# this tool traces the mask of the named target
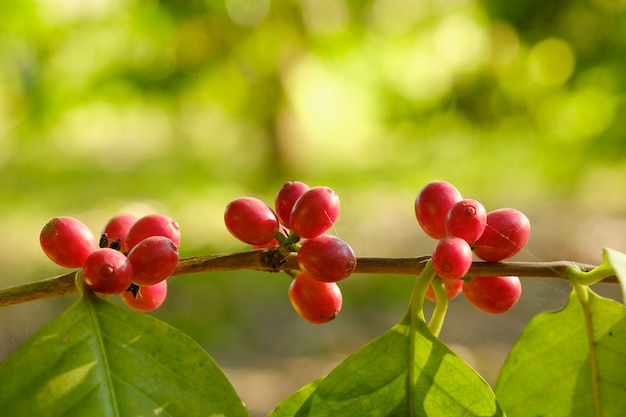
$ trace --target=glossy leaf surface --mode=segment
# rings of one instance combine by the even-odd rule
[[[43,327],[0,365],[0,409],[3,415],[15,417],[31,416],[249,416],[228,380],[210,356],[192,339],[168,325],[149,316],[111,304],[86,291],[86,295],[63,314]]]
[[[531,320],[512,349],[499,376],[495,389],[499,401],[509,417],[524,416],[615,416],[622,415],[626,409],[626,374],[623,369],[626,362],[626,310],[623,305],[613,300],[603,298],[588,290],[587,302],[581,303],[573,291],[567,304],[562,310],[540,314]]]
[[[282,400],[281,403],[266,417],[292,417],[312,393],[323,379],[324,378],[320,378],[304,386],[287,397]]]
[[[289,409],[296,417],[313,416],[445,416],[503,416],[489,385],[468,365],[430,332],[425,323],[408,313],[401,322],[351,355],[322,380],[304,401],[301,394],[310,392],[312,387],[308,386],[283,401],[270,417],[287,416],[277,410]]]

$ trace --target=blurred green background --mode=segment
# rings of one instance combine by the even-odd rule
[[[37,241],[40,228],[55,215],[77,216],[97,234],[108,219],[121,211],[139,215],[159,211],[177,220],[182,230],[181,256],[247,250],[226,232],[222,219],[224,206],[237,196],[252,195],[271,203],[278,188],[288,179],[333,187],[341,196],[342,212],[333,232],[349,242],[360,256],[408,256],[428,254],[435,243],[420,231],[412,211],[415,195],[428,180],[445,179],[456,185],[465,197],[480,199],[488,210],[510,205],[527,213],[534,228],[528,248],[515,259],[532,261],[566,259],[599,264],[604,245],[625,251],[626,213],[626,20],[624,0],[495,1],[451,0],[256,0],[90,0],[0,1],[0,254],[2,288],[66,272],[43,256]],[[329,370],[332,365],[395,323],[405,310],[413,277],[356,276],[342,283],[345,308],[337,320],[326,326],[311,326],[292,312],[286,293],[289,280],[281,274],[234,272],[173,278],[166,306],[153,314],[187,333],[204,346],[226,370],[254,415],[263,415],[285,394]],[[453,302],[441,337],[491,381],[518,333],[533,313],[562,306],[569,288],[556,280],[525,280],[523,301],[508,314],[492,317],[475,310],[461,298]],[[66,297],[0,309],[0,360],[77,298]],[[598,291],[617,298],[616,286],[604,285]]]

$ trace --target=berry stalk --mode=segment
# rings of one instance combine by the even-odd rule
[[[411,319],[411,324],[417,318],[425,322],[423,307],[424,304],[426,291],[436,275],[433,268],[431,260],[429,258],[425,263],[421,272],[416,279],[411,295],[409,311]]]
[[[604,250],[603,255],[603,263],[600,265],[592,269],[587,271],[574,268],[567,268],[564,272],[563,277],[568,280],[573,284],[588,285],[592,285],[601,281],[606,281],[607,277],[615,277],[615,271],[611,264],[607,250]]]
[[[432,279],[431,284],[435,294],[436,300],[435,308],[430,319],[428,326],[434,336],[438,337],[443,325],[449,303],[448,298],[448,293],[442,280],[440,279]]]

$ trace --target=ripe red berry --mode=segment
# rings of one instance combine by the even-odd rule
[[[335,282],[346,278],[355,270],[357,261],[353,250],[346,242],[334,236],[328,235],[321,235],[314,238],[305,240],[302,244],[297,256],[299,268],[315,279],[326,282]]]
[[[328,230],[334,223],[339,215],[340,205],[339,197],[335,191],[328,187],[322,186],[318,186],[310,189],[302,194],[295,203],[290,214],[291,231],[302,238],[313,238],[322,234]]]
[[[462,238],[471,245],[481,236],[485,228],[487,215],[484,206],[478,201],[471,199],[464,199],[453,204],[448,213],[445,220],[445,228],[447,236],[454,236]]]
[[[151,214],[140,218],[129,229],[125,239],[125,248],[121,248],[125,252],[130,251],[134,246],[146,238],[153,236],[163,236],[169,238],[176,246],[180,246],[180,232],[179,225],[169,217],[161,214]]]
[[[71,217],[61,216],[50,220],[43,228],[40,234],[40,245],[45,254],[53,261],[61,266],[69,268],[77,268],[82,266],[89,255],[99,247],[93,234],[88,227],[78,220]]]
[[[310,189],[308,185],[302,182],[296,181],[285,183],[281,189],[277,193],[275,199],[275,204],[276,214],[281,224],[287,228],[291,228],[290,218],[292,209],[297,200],[302,194]]]
[[[135,310],[145,312],[151,311],[156,309],[162,305],[167,295],[167,280],[164,280],[154,285],[141,286],[136,298],[131,291],[125,291],[120,294],[122,300],[127,306]]]
[[[279,223],[275,214],[269,206],[259,199],[251,197],[242,197],[232,201],[226,206],[224,214],[224,221],[227,228],[232,235],[245,243],[252,245],[264,245],[270,242],[274,239],[276,233],[279,229]]]
[[[132,226],[137,220],[136,216],[129,214],[120,214],[111,218],[103,227],[102,234],[106,234],[108,239],[109,244],[110,244],[118,239],[120,240],[120,247],[122,251],[126,251],[125,246],[126,235]]]
[[[448,300],[451,300],[458,296],[463,290],[463,285],[464,281],[461,279],[456,279],[450,280],[446,279],[442,279],[442,281],[446,290]],[[436,300],[435,294],[431,284],[429,286],[425,295],[428,300],[435,302]]]
[[[497,314],[505,312],[511,309],[518,301],[521,295],[522,287],[519,278],[515,276],[497,276],[493,277],[475,276],[464,282],[463,288],[463,292],[467,300],[477,308],[488,313]]]
[[[340,290],[336,283],[332,282],[321,282],[309,276],[304,272],[300,272],[290,285],[288,292],[290,302],[295,311],[303,318],[308,321],[315,324],[319,324],[328,322],[334,319],[340,312],[342,305],[342,295]]]
[[[528,241],[531,228],[529,219],[522,213],[516,209],[508,208],[503,208],[491,212],[487,214],[487,221],[485,229],[480,237],[473,245],[474,251],[477,257],[485,261],[492,262],[498,262],[510,258],[522,250]]]
[[[108,248],[102,248],[91,253],[87,258],[83,266],[83,274],[86,285],[94,291],[100,293],[107,295],[113,295],[118,294],[126,290],[131,284],[133,277],[133,271],[132,264],[124,254],[116,250]]]
[[[178,247],[168,238],[161,236],[151,236],[138,243],[128,254],[128,258],[132,265],[134,272],[132,282],[140,286],[154,285],[168,278],[176,268],[179,258]]]
[[[432,261],[432,265],[435,272],[438,276],[444,279],[458,279],[464,276],[468,271],[472,263],[472,250],[468,243],[463,239],[456,237],[445,237],[438,242],[433,250]]]
[[[275,236],[270,242],[264,244],[258,245],[252,245],[253,249],[260,249],[269,248],[277,246],[281,243]],[[289,235],[289,230],[283,227],[279,227],[279,233],[286,239]]]
[[[417,196],[414,204],[415,214],[418,222],[426,234],[436,239],[440,239],[446,236],[445,225],[445,220],[448,213],[453,204],[462,199],[460,192],[454,186],[447,182],[443,181],[433,181],[424,186]]]

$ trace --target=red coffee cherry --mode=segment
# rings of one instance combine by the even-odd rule
[[[296,181],[285,183],[281,189],[277,193],[275,199],[275,204],[276,214],[281,224],[287,228],[291,228],[290,218],[292,209],[295,203],[302,194],[310,189],[308,185],[302,182]]]
[[[335,282],[322,282],[309,276],[304,272],[300,272],[290,285],[288,293],[291,305],[294,309],[301,317],[310,322],[316,324],[326,323],[336,318],[340,311],[342,306],[342,298],[341,291]]]
[[[264,244],[256,245],[252,245],[253,249],[259,249],[270,248],[276,246],[277,246],[281,243],[275,236],[272,240]],[[281,226],[280,228],[279,226],[279,233],[286,239],[289,235],[289,230]]]
[[[450,280],[446,279],[442,279],[442,281],[446,290],[448,300],[451,300],[455,298],[462,292],[464,280],[460,279],[456,279]],[[432,285],[429,285],[425,295],[428,300],[435,302],[436,298]]]
[[[116,250],[108,248],[101,248],[91,253],[87,258],[83,266],[83,274],[86,285],[94,291],[106,295],[115,295],[127,290],[133,280],[133,271],[132,264],[124,254]]]
[[[302,194],[295,203],[292,209],[290,217],[291,231],[302,238],[313,238],[322,234],[328,230],[334,223],[339,215],[340,205],[339,197],[335,191],[328,187],[322,186],[318,186],[310,189]]]
[[[310,276],[318,280],[328,282],[334,282],[345,279],[355,270],[357,261],[355,254],[351,247],[345,242],[339,238],[329,235],[321,235],[314,238],[305,240],[302,244],[297,256],[299,267]]]
[[[438,242],[433,251],[432,260],[432,265],[435,272],[438,276],[444,279],[458,279],[466,275],[472,263],[472,250],[468,243],[463,239],[456,237],[445,237]]]
[[[135,297],[131,291],[125,291],[120,294],[120,297],[127,306],[135,310],[145,312],[152,311],[160,307],[163,303],[167,295],[167,280],[164,280],[154,285],[144,286],[140,287],[136,297]]]
[[[462,238],[471,245],[481,236],[486,226],[487,213],[483,205],[478,201],[471,199],[464,199],[453,204],[448,213],[445,220],[445,228],[447,236],[454,236]]]
[[[137,244],[148,237],[155,236],[163,236],[169,238],[177,247],[180,246],[180,232],[179,225],[169,217],[161,214],[151,214],[140,218],[129,229],[125,239],[125,248],[121,248],[126,252],[129,251]]]
[[[128,254],[128,258],[133,267],[133,277],[132,282],[140,286],[145,286],[154,285],[164,280],[170,276],[176,268],[179,258],[178,247],[168,238],[161,236],[151,236],[138,243]]]
[[[102,231],[102,234],[106,234],[108,239],[109,245],[118,239],[120,240],[120,247],[122,251],[127,252],[125,242],[127,233],[137,220],[137,217],[131,214],[118,214],[110,219],[105,225]]]
[[[242,197],[232,201],[226,206],[224,214],[224,221],[227,228],[232,235],[243,242],[252,245],[264,245],[270,242],[274,239],[276,233],[279,229],[279,223],[275,214],[269,206],[259,199],[251,197]]]
[[[433,181],[424,186],[417,196],[414,204],[415,214],[419,224],[427,235],[436,239],[440,239],[446,236],[445,224],[445,220],[448,213],[453,204],[462,199],[460,192],[454,186],[447,182],[443,181]]]
[[[503,208],[491,212],[487,214],[487,223],[482,235],[473,245],[474,251],[477,257],[485,261],[492,262],[498,262],[509,258],[521,251],[529,240],[531,227],[529,219],[521,212],[515,209],[509,208]]]
[[[467,300],[477,308],[485,312],[496,314],[502,313],[511,309],[518,301],[521,295],[522,288],[521,283],[519,278],[515,276],[497,276],[493,277],[475,276],[464,282],[463,288],[463,292]]]
[[[93,252],[98,249],[98,244],[93,234],[87,226],[75,218],[64,216],[60,216],[52,219],[44,226],[40,234],[40,244],[43,251],[52,261],[61,266],[69,268],[77,268],[82,266],[89,255]]]

